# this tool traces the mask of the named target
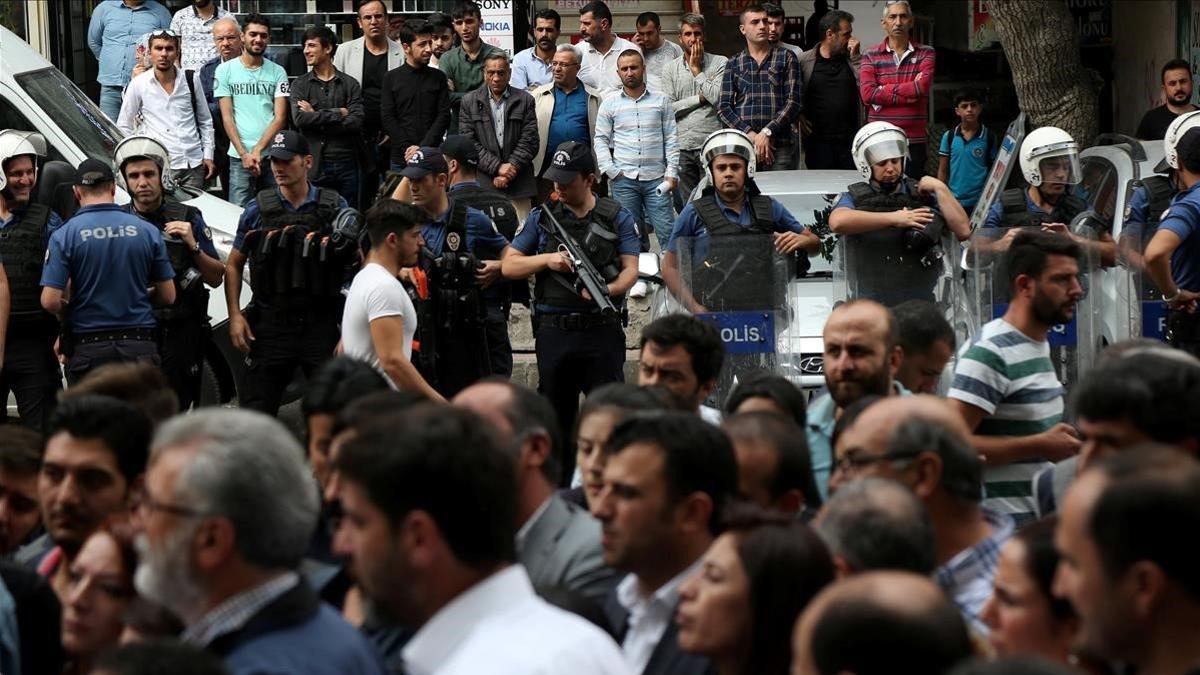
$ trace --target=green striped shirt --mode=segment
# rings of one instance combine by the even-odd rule
[[[1064,389],[1053,368],[1048,342],[1032,340],[1001,317],[986,324],[972,342],[964,347],[959,355],[949,397],[979,408],[987,414],[975,432],[981,435],[996,436],[1029,436],[1048,430],[1062,420]],[[990,465],[985,471],[985,506],[1021,519],[1034,515],[1033,476],[1050,464],[1038,458],[1000,466]]]

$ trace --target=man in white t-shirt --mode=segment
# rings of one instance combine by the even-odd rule
[[[412,342],[417,326],[416,309],[399,279],[401,268],[415,266],[423,242],[420,225],[428,219],[413,206],[391,199],[382,199],[366,213],[366,229],[371,246],[363,267],[355,276],[346,299],[342,323],[342,340],[345,354],[368,363],[385,375],[393,387],[419,392],[436,401],[445,401],[424,379],[411,362]]]

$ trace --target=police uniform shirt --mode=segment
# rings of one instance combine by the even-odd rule
[[[1156,225],[1151,224],[1159,219],[1164,213],[1150,213],[1150,193],[1147,187],[1143,186],[1136,189],[1128,203],[1121,234],[1122,241],[1137,241],[1137,245],[1143,247],[1149,243],[1149,239],[1156,230]],[[1150,230],[1146,230],[1149,224]]]
[[[531,210],[517,235],[512,242],[512,248],[528,256],[539,254],[549,235],[539,222],[542,207],[538,206]],[[614,219],[618,237],[618,255],[638,257],[641,251],[641,246],[636,224],[632,214],[622,205]],[[586,219],[580,219],[568,208],[564,208],[560,221],[565,227],[568,223],[563,220],[576,223]],[[538,311],[553,313],[563,309],[548,305],[537,304]],[[614,302],[618,302],[620,298],[613,298]]]
[[[1171,260],[1172,276],[1176,284],[1181,288],[1192,291],[1200,290],[1200,236],[1197,232],[1200,228],[1200,182],[1190,188],[1177,194],[1173,199],[1166,215],[1158,226],[1158,230],[1167,230],[1177,235],[1181,241],[1179,247],[1173,252]]]
[[[678,238],[695,238],[696,249],[693,253],[701,260],[707,256],[707,242],[709,235],[693,203],[689,202],[680,213],[676,220],[666,248],[668,252],[677,253]],[[754,223],[750,195],[745,196],[740,214],[728,206],[715,194],[708,194],[700,198],[715,200],[724,215],[731,221],[744,228],[750,228]],[[771,199],[772,210],[771,219],[774,224],[775,232],[782,233],[788,232],[803,233],[808,229],[796,220],[778,200]]]
[[[211,237],[211,233],[198,209],[193,212],[196,221],[190,223],[192,227],[192,233],[202,252],[219,262],[220,258]],[[161,206],[153,212],[148,214],[137,212],[132,202],[124,206],[127,211],[158,227],[162,231],[165,227],[166,221],[163,215]]]
[[[461,248],[458,252],[463,253],[469,251],[482,261],[485,252],[499,252],[509,245],[508,241],[498,230],[492,220],[481,211],[469,206],[466,209],[466,239],[465,248]],[[428,248],[436,255],[440,256],[444,250],[448,236],[447,225],[453,209],[448,209],[444,214],[422,227],[422,236]],[[493,284],[483,290],[483,296],[486,300],[499,302],[502,295],[502,284]]]
[[[40,285],[62,290],[71,280],[72,292],[70,322],[75,332],[93,332],[129,328],[153,328],[156,324],[147,288],[158,282],[172,280],[175,275],[168,258],[162,235],[156,227],[126,212],[117,204],[101,204],[83,207],[68,221],[51,235]]]
[[[252,199],[247,204],[239,221],[237,230],[233,244],[233,248],[249,256],[249,252],[245,248],[245,238],[249,232],[257,230],[261,227],[261,211],[256,199]],[[278,187],[274,188],[280,195],[283,206],[285,210],[297,213],[308,213],[315,210],[318,206],[317,195],[317,187],[310,183],[308,192],[303,203],[298,208],[294,207],[288,199],[282,197]],[[339,196],[338,201],[338,209],[348,208],[349,206],[345,199]]]

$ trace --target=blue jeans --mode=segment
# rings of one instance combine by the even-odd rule
[[[123,98],[123,86],[109,85],[101,85],[99,105],[100,109],[115,123],[118,118],[121,109]]]
[[[239,158],[230,157],[230,167],[228,192],[229,196],[228,201],[244,208],[250,199],[254,198],[258,191],[274,185],[275,183],[268,160],[264,159],[262,163],[260,176],[256,177],[244,168]]]
[[[359,187],[360,183],[358,163],[351,160],[346,161],[322,161],[318,178],[314,181],[316,185],[336,190],[347,202],[351,208],[357,208],[359,201]]]
[[[641,228],[652,227],[661,248],[664,252],[675,222],[671,194],[657,195],[656,189],[665,179],[639,180],[621,177],[611,182],[611,196],[629,210]]]

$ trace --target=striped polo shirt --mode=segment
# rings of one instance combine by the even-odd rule
[[[986,324],[972,342],[960,351],[949,396],[981,409],[987,414],[975,432],[980,435],[997,436],[1028,436],[1048,430],[1062,420],[1064,389],[1055,372],[1050,357],[1049,342],[1031,339],[1001,317]],[[1033,479],[1036,473],[1051,463],[1036,458],[985,469],[985,507],[1013,516],[1019,523],[1034,517]]]

